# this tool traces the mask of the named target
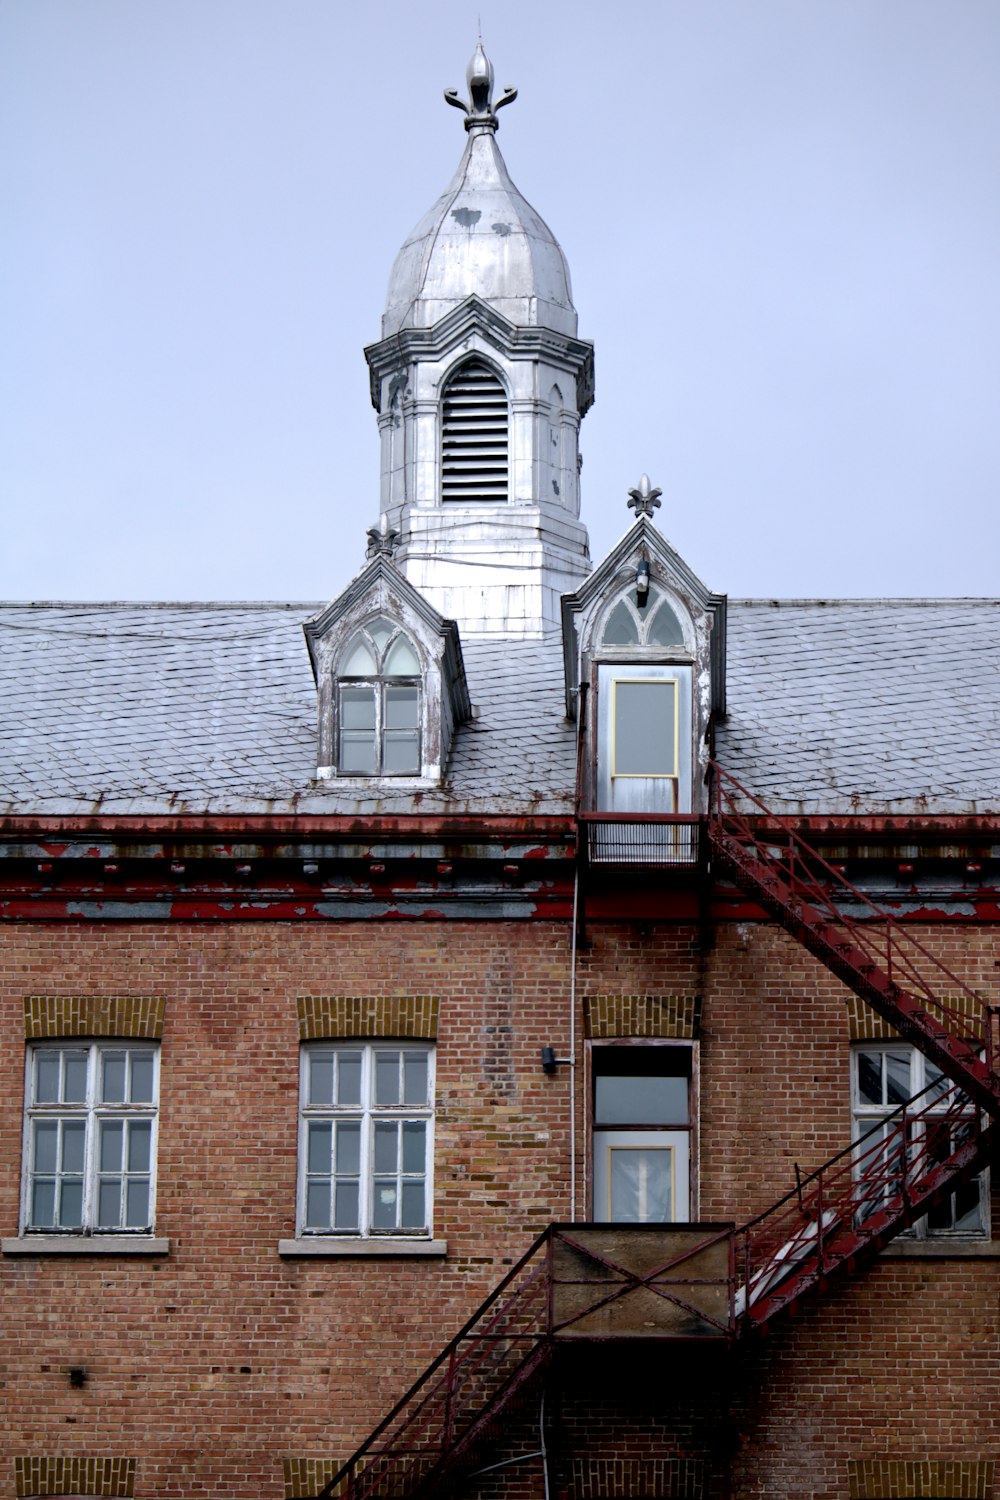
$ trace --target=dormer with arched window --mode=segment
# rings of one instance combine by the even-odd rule
[[[583,717],[581,785],[585,811],[606,811],[614,815],[702,813],[706,807],[706,778],[712,721],[725,712],[725,598],[709,593],[646,517],[642,517],[577,593],[562,599],[568,714]]]
[[[455,726],[471,716],[457,627],[442,618],[410,585],[383,554],[373,560],[343,594],[304,627],[317,687],[318,709],[317,778],[355,784],[361,794],[381,780],[403,787],[437,784],[443,775]]]

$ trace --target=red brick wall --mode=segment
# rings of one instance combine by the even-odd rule
[[[565,924],[436,923],[24,926],[7,929],[0,960],[0,1233],[17,1234],[23,1099],[24,997],[80,994],[165,997],[156,1232],[172,1241],[167,1259],[7,1257],[1,1267],[5,1399],[0,1421],[0,1496],[12,1493],[15,1455],[136,1455],[136,1497],[281,1497],[285,1457],[345,1458],[546,1223],[569,1217],[569,1068],[544,1076],[538,1049],[569,1047],[570,952]],[[685,1353],[675,1345],[642,1354],[646,1398],[593,1370],[586,1383],[553,1388],[554,1475],[569,1500],[662,1485],[664,1493],[733,1495],[848,1496],[850,1459],[996,1457],[1000,1403],[997,1262],[882,1262],[775,1332],[759,1351],[735,1356],[691,1390]],[[583,999],[602,995],[701,996],[701,1218],[746,1218],[791,1186],[794,1160],[809,1169],[849,1140],[848,1033],[843,987],[784,934],[765,924],[723,924],[707,944],[694,926],[593,926],[577,971],[577,1054],[584,1059]],[[304,995],[438,997],[435,1234],[448,1240],[447,1260],[280,1260],[277,1241],[294,1233],[299,1032],[297,1002]],[[934,928],[929,941],[974,984],[996,988],[993,930]],[[480,1484],[512,1496],[541,1493],[541,1466],[533,1461]],[[87,1385],[70,1389],[68,1366],[86,1366]],[[581,1123],[585,1068],[576,1072]]]

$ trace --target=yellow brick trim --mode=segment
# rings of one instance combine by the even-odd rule
[[[282,1458],[284,1489],[284,1500],[298,1500],[302,1497],[313,1497],[328,1484],[340,1466],[337,1460],[328,1458],[293,1457]]]
[[[122,1500],[131,1500],[134,1494],[136,1459],[132,1457],[97,1457],[42,1455],[19,1455],[13,1459],[15,1495],[20,1500],[24,1497],[74,1495],[118,1497]]]
[[[24,999],[25,1033],[27,1040],[73,1036],[115,1037],[160,1040],[163,1031],[165,1004],[164,997],[138,996],[63,996],[29,996]]]
[[[852,1500],[902,1500],[905,1496],[918,1500],[988,1500],[993,1491],[995,1461],[880,1458],[848,1460],[849,1493]]]
[[[896,1040],[899,1034],[892,1026],[856,995],[849,993],[847,997],[847,1010],[850,1040]],[[956,995],[941,995],[942,1002],[952,1013],[956,1013],[968,1022],[974,1032],[980,1031],[983,1023],[983,1008],[975,997],[962,994]],[[933,1007],[927,1007],[933,1016]]]
[[[300,1041],[340,1037],[346,1039],[393,1037],[433,1040],[437,1037],[439,997],[422,995],[370,997],[340,996],[300,996],[297,1001]]]
[[[702,1460],[683,1457],[667,1457],[651,1459],[605,1459],[583,1456],[572,1459],[569,1493],[573,1500],[618,1500],[622,1497],[637,1496],[656,1496],[660,1500],[701,1500],[706,1492],[706,1466]]]
[[[585,1035],[592,1040],[631,1037],[666,1038],[693,1040],[696,1034],[698,997],[694,995],[670,995],[664,996],[630,995],[626,996],[594,996],[585,998]]]

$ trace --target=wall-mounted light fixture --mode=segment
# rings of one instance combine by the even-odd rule
[[[642,559],[638,565],[636,573],[636,585],[637,603],[641,607],[646,603],[650,585],[650,565],[648,559]]]
[[[572,1060],[568,1058],[560,1058],[556,1056],[555,1049],[549,1045],[541,1048],[540,1052],[542,1069],[545,1073],[550,1075],[555,1073],[559,1065],[571,1065]]]
[[[88,1377],[88,1370],[84,1367],[74,1366],[68,1368],[68,1374],[70,1386],[75,1389],[82,1389],[86,1384]]]

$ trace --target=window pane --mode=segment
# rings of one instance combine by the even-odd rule
[[[374,1139],[374,1171],[379,1172],[395,1172],[398,1168],[398,1122],[378,1121],[375,1126]]]
[[[385,728],[392,730],[416,729],[418,722],[418,691],[417,687],[387,686],[385,690]]]
[[[82,1181],[78,1179],[62,1179],[60,1197],[59,1227],[69,1229],[82,1227],[82,1206],[83,1202]]]
[[[378,1052],[375,1059],[376,1078],[375,1083],[375,1104],[382,1106],[391,1106],[399,1103],[399,1070],[400,1054],[396,1052]]]
[[[99,1158],[99,1169],[103,1172],[121,1172],[123,1163],[123,1139],[124,1127],[122,1121],[105,1121],[101,1123]]]
[[[858,1052],[858,1093],[860,1102],[873,1105],[883,1105],[882,1090],[881,1052]]]
[[[373,1229],[391,1229],[396,1227],[397,1197],[397,1189],[395,1181],[376,1180],[374,1186],[373,1219]]]
[[[892,1105],[898,1105],[905,1102],[911,1097],[910,1066],[910,1055],[887,1051],[885,1055],[886,1067],[886,1086],[887,1102]]]
[[[367,642],[362,637],[355,637],[351,644],[349,651],[341,666],[341,676],[371,676],[377,673],[377,662],[375,656]]]
[[[331,1168],[332,1126],[330,1122],[310,1122],[308,1128],[308,1140],[307,1159],[309,1172],[329,1174]]]
[[[357,1175],[360,1171],[360,1152],[361,1130],[360,1122],[340,1122],[337,1127],[336,1142],[336,1170],[337,1174]]]
[[[82,1051],[67,1052],[63,1053],[64,1059],[64,1080],[63,1101],[69,1103],[85,1103],[87,1083],[87,1053]]]
[[[133,1121],[129,1124],[127,1165],[130,1172],[149,1172],[151,1163],[151,1123],[147,1121]]]
[[[53,1103],[59,1101],[59,1087],[60,1053],[56,1051],[37,1051],[35,1058],[35,1101],[41,1103]]]
[[[84,1164],[85,1131],[86,1127],[83,1120],[77,1121],[64,1121],[62,1125],[62,1154],[61,1169],[65,1172],[82,1173]]]
[[[663,646],[683,644],[683,632],[678,618],[668,603],[664,600],[654,614],[647,629],[646,644]]]
[[[420,769],[419,736],[417,731],[397,731],[385,734],[383,748],[383,769],[388,774],[418,773]]]
[[[357,1183],[338,1182],[336,1186],[336,1210],[335,1227],[339,1229],[359,1229],[359,1188]]]
[[[407,1181],[403,1183],[402,1194],[401,1227],[415,1230],[425,1228],[426,1222],[424,1182]]]
[[[617,1222],[665,1222],[671,1218],[671,1184],[672,1152],[670,1148],[616,1148],[611,1148],[611,1219]]]
[[[608,645],[637,645],[639,640],[637,623],[623,599],[614,608],[609,616],[603,632],[603,644]]]
[[[952,1088],[952,1084],[933,1063],[925,1059],[924,1063],[926,1084],[930,1086],[925,1097],[928,1104],[945,1101]]]
[[[147,1228],[149,1223],[149,1183],[147,1178],[128,1179],[126,1191],[126,1205],[125,1228]]]
[[[130,1089],[129,1094],[130,1102],[138,1104],[153,1102],[153,1053],[133,1051],[130,1055]]]
[[[343,729],[354,730],[375,730],[375,688],[368,686],[345,686],[340,688],[341,725]]]
[[[37,1121],[34,1125],[34,1168],[36,1172],[54,1173],[57,1169],[58,1125],[57,1121]]]
[[[402,1169],[404,1173],[421,1173],[425,1172],[426,1156],[426,1124],[422,1121],[408,1121],[403,1123]]]
[[[342,732],[340,744],[339,767],[342,772],[350,774],[373,775],[376,770],[376,763],[374,734],[362,736]]]
[[[100,1180],[98,1198],[98,1216],[97,1223],[99,1228],[120,1227],[121,1189],[122,1183],[120,1177]]]
[[[330,1106],[333,1102],[334,1057],[329,1054],[309,1053],[308,1058],[308,1103],[313,1106]]]
[[[338,1080],[337,1103],[342,1106],[361,1105],[362,1056],[360,1052],[341,1052],[337,1054],[338,1068]]]
[[[306,1227],[313,1229],[324,1229],[330,1227],[331,1190],[329,1181],[317,1181],[308,1183],[306,1202]]]
[[[688,1080],[680,1077],[638,1076],[620,1077],[599,1075],[595,1081],[595,1122],[599,1124],[642,1124],[653,1125],[686,1124],[688,1120]]]
[[[104,1052],[102,1056],[102,1083],[101,1100],[106,1103],[119,1103],[125,1101],[125,1052]]]
[[[374,641],[379,651],[384,651],[386,645],[397,628],[394,623],[384,617],[378,617],[366,627],[368,633]]]
[[[428,1095],[428,1058],[426,1053],[405,1053],[404,1058],[404,1078],[403,1103],[409,1105],[423,1105],[427,1103]]]
[[[675,746],[675,712],[676,694],[674,681],[652,682],[618,680],[614,684],[614,775],[673,775],[676,769]]]
[[[35,1179],[32,1189],[31,1223],[34,1228],[55,1228],[55,1181],[51,1179]]]
[[[393,643],[385,659],[383,673],[387,676],[416,676],[420,674],[420,664],[412,645],[407,637],[400,635]]]

